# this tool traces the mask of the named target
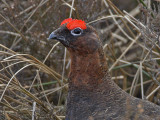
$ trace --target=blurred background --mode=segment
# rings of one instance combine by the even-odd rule
[[[0,3],[0,120],[35,120],[63,120],[65,117],[65,110],[67,91],[67,76],[69,72],[70,58],[66,49],[56,41],[51,42],[47,40],[49,34],[57,28],[64,19],[71,17],[75,19],[81,19],[96,29],[103,43],[105,53],[112,79],[124,90],[133,96],[148,100],[156,104],[160,104],[159,84],[160,78],[160,68],[159,64],[160,54],[159,44],[160,26],[160,9],[158,1],[144,0],[93,0],[23,0],[1,0]]]

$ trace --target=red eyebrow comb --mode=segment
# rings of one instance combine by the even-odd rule
[[[61,22],[61,26],[62,25],[67,23],[66,27],[70,30],[72,30],[78,27],[84,30],[84,29],[88,28],[86,27],[86,23],[82,20],[80,20],[69,18],[64,20]]]
[[[61,23],[62,26],[63,24],[68,23],[72,21],[72,18],[70,18],[63,20]]]

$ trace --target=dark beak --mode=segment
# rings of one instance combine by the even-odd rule
[[[63,45],[67,47],[68,45],[69,47],[69,44],[67,40],[66,41],[65,37],[58,35],[54,32],[52,32],[49,36],[48,40],[55,39],[61,42]]]
[[[55,39],[61,42],[63,41],[64,43],[65,39],[63,36],[58,36],[60,35],[55,34],[55,32],[52,32],[49,36],[48,40]]]
[[[55,39],[57,38],[57,36],[53,31],[49,36],[48,40]]]

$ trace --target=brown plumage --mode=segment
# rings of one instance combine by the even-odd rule
[[[70,30],[66,25],[70,23],[71,25],[72,20],[70,20],[62,24],[58,29],[51,33],[49,37],[51,39],[56,39],[60,41],[68,50],[70,54],[71,58],[71,65],[69,77],[69,91],[67,101],[67,105],[66,120],[160,120],[160,107],[150,102],[133,97],[128,94],[119,87],[112,81],[110,76],[108,72],[108,69],[106,61],[101,42],[95,30],[90,26],[86,24],[86,28],[81,29],[81,27],[75,26]]]

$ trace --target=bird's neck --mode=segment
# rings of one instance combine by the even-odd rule
[[[71,54],[71,68],[69,78],[69,85],[70,89],[74,88],[82,90],[91,90],[91,91],[97,88],[98,88],[98,86],[104,82],[103,79],[106,74],[108,74],[108,70],[106,60],[103,51],[103,49],[101,48],[94,52],[94,54],[81,55],[74,53]]]

